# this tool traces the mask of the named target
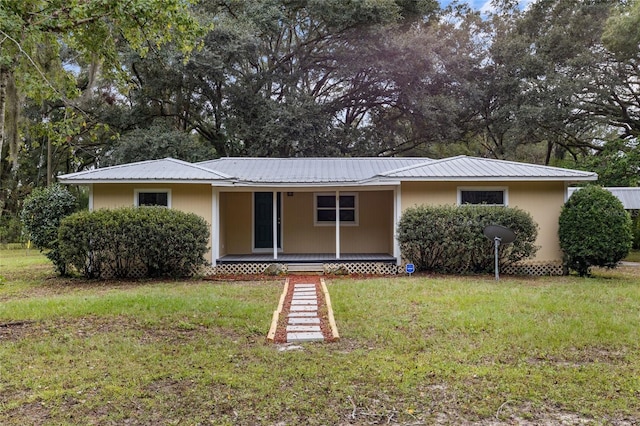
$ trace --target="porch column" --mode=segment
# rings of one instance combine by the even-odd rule
[[[220,239],[220,216],[219,195],[219,191],[216,187],[212,187],[212,202],[211,215],[212,219],[211,228],[211,236],[212,266],[216,267],[217,258],[219,257]]]
[[[336,200],[336,213],[335,228],[336,236],[335,234],[336,245],[335,256],[336,254],[336,259],[340,259],[340,191],[336,190],[335,194]]]
[[[401,265],[401,254],[400,247],[396,233],[401,216],[402,212],[401,195],[401,187],[399,184],[394,190],[394,195],[393,228],[392,232],[393,244],[393,254],[397,261],[397,266]]]
[[[278,209],[277,200],[277,193],[275,190],[272,194],[272,208],[273,210],[272,215],[273,219],[272,223],[273,233],[273,258],[275,261],[278,257],[278,226],[277,222],[278,220],[277,213]]]
[[[89,184],[89,193],[88,208],[90,212],[94,211],[94,186],[93,184]]]

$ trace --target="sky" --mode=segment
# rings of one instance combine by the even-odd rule
[[[467,3],[474,9],[479,10],[482,12],[488,12],[492,10],[491,0],[459,0],[460,3]],[[529,4],[534,2],[536,0],[520,0],[519,2],[522,9],[526,8]],[[440,4],[444,7],[451,3],[453,0],[440,0]]]

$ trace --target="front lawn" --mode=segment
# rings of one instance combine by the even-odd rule
[[[628,255],[624,260],[626,261],[633,262],[640,262],[640,250],[631,250]]]
[[[265,337],[283,286],[281,281],[232,283],[203,281],[92,282],[55,278],[42,256],[32,253],[0,251],[0,361],[0,425],[36,424],[456,424],[470,422],[488,425],[522,423],[600,424],[605,423],[634,424],[640,421],[640,330],[639,326],[640,290],[636,268],[602,272],[589,279],[573,277],[527,279],[503,277],[498,283],[490,277],[400,277],[365,280],[338,279],[327,282],[341,338],[336,344],[306,344],[300,349],[286,350],[266,342]]]

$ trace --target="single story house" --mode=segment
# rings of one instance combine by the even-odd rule
[[[543,274],[561,273],[561,252],[558,239],[558,218],[570,184],[598,179],[596,173],[522,163],[464,156],[439,159],[417,158],[225,158],[197,163],[191,163],[170,158],[132,163],[58,176],[60,183],[88,185],[90,190],[90,209],[113,208],[122,206],[159,205],[197,213],[211,225],[210,259],[212,272],[256,272],[255,267],[276,263],[290,270],[340,264],[351,272],[370,272],[397,271],[402,264],[400,249],[395,234],[402,212],[409,207],[422,204],[440,205],[485,204],[517,207],[530,213],[539,226],[538,251],[527,272]]]

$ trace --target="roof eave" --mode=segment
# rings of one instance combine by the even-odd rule
[[[64,178],[62,179],[58,178],[58,181],[63,184],[75,184],[79,185],[102,184],[203,184],[225,186],[231,186],[233,183],[226,181],[221,181],[209,179],[86,179]]]
[[[594,181],[598,178],[596,174],[595,176],[573,177],[560,177],[538,176],[531,177],[523,176],[510,177],[508,176],[467,176],[445,177],[398,177],[394,178],[394,182],[402,182],[406,181],[421,182],[441,182],[445,181],[452,182],[463,182],[473,181],[486,182],[490,181],[494,182],[499,181],[514,182],[537,181],[545,181],[549,182],[551,181],[570,182]],[[386,179],[382,179],[376,183],[380,184],[384,180],[386,183]]]

